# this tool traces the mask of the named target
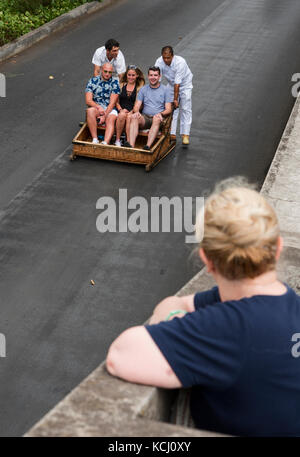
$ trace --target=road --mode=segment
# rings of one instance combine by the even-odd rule
[[[111,196],[118,202],[119,189],[127,189],[128,197],[143,196],[147,201],[156,196],[203,196],[218,180],[237,174],[245,176],[261,185],[271,162],[294,102],[291,92],[291,76],[300,70],[300,5],[298,0],[208,0],[190,0],[186,2],[175,0],[123,0],[94,15],[79,21],[4,63],[0,69],[7,77],[7,97],[1,99],[0,236],[0,332],[6,336],[7,356],[0,359],[0,436],[18,436],[24,433],[102,361],[113,338],[126,327],[144,322],[159,299],[175,292],[195,274],[199,266],[188,259],[193,245],[185,244],[185,233],[98,233],[96,201],[103,196]],[[70,162],[71,142],[84,115],[84,87],[91,73],[91,58],[94,50],[110,37],[118,38],[128,63],[138,63],[144,71],[158,57],[162,45],[170,44],[187,59],[194,74],[193,109],[194,117],[190,147],[187,152],[179,146],[149,174],[138,166],[85,159]]]

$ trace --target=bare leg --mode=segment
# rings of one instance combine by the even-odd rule
[[[120,141],[120,138],[122,133],[124,129],[125,124],[127,115],[126,113],[119,113],[118,118],[117,116],[116,127],[116,141]]]
[[[104,140],[107,144],[109,144],[114,132],[115,123],[116,121],[116,117],[114,114],[110,114],[106,120],[106,126]]]
[[[99,113],[97,109],[92,107],[91,107],[87,109],[87,122],[92,138],[97,138],[97,116],[99,116]]]
[[[130,116],[132,115],[127,115],[126,122],[126,137],[127,141],[129,141],[130,131]]]
[[[126,120],[126,138],[129,143],[130,137],[130,129],[132,118],[132,114],[128,114]]]
[[[136,146],[135,145],[136,139],[137,138],[139,129],[142,129],[145,124],[145,121],[143,117],[142,116],[138,119],[133,117],[131,117],[129,131],[129,140],[128,140],[132,147]]]
[[[160,126],[161,122],[160,118],[156,118],[154,115],[152,125],[149,131],[148,136],[147,144],[150,148],[156,138],[159,131]]]

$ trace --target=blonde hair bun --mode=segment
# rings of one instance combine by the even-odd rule
[[[204,209],[204,235],[201,245],[207,257],[212,260],[216,268],[221,274],[229,279],[240,279],[246,277],[252,278],[275,268],[277,243],[279,232],[278,221],[274,210],[261,194],[250,188],[237,186],[227,188],[210,196],[207,200]]]

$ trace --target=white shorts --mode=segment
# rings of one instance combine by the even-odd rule
[[[116,108],[113,108],[110,113],[111,114],[116,115],[114,116],[118,116],[118,112]],[[101,106],[104,110],[105,112],[106,110],[108,108],[101,105],[98,105]]]
[[[106,125],[103,123],[103,116],[97,116],[96,121],[97,119],[97,123],[99,126],[104,125],[102,126]],[[109,115],[110,116],[111,114],[117,117],[118,116],[118,112],[115,108],[113,109],[112,110]],[[104,106],[103,109],[105,109]]]
[[[113,111],[110,112],[110,116],[112,114],[116,116],[118,116],[118,112],[115,108],[111,110]]]

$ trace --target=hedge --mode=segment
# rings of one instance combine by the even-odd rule
[[[0,0],[0,46],[1,46],[9,42],[50,21],[56,17],[73,9],[87,2],[89,0]]]

